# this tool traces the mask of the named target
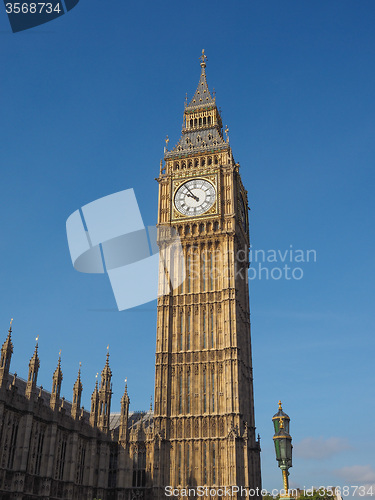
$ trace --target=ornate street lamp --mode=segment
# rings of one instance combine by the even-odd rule
[[[291,443],[292,439],[289,433],[290,417],[282,411],[281,401],[279,401],[279,406],[278,413],[275,414],[272,419],[274,426],[275,434],[273,438],[276,452],[276,458],[279,467],[282,471],[285,494],[279,496],[285,498],[291,498],[289,495],[289,483],[288,485],[289,468],[292,467],[292,445]]]

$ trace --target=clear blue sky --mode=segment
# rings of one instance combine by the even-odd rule
[[[106,347],[109,342],[113,375],[113,411],[119,410],[124,381],[127,376],[132,409],[147,409],[153,392],[156,302],[119,313],[106,276],[80,274],[72,268],[64,227],[69,214],[88,202],[126,188],[134,188],[146,224],[156,224],[158,171],[166,134],[174,145],[180,137],[185,92],[192,96],[199,78],[199,54],[206,49],[208,84],[214,89],[249,196],[252,249],[316,249],[318,261],[304,264],[302,280],[251,280],[252,334],[257,428],[262,438],[263,487],[281,488],[281,476],[274,457],[271,420],[280,397],[290,418],[295,453],[291,479],[293,485],[346,484],[375,484],[373,418],[375,411],[374,386],[374,300],[375,16],[374,0],[310,0],[151,2],[82,0],[69,14],[33,30],[12,35],[4,9],[0,8],[1,252],[0,328],[5,339],[10,317],[14,317],[14,353],[11,369],[25,378],[36,335],[40,335],[41,366],[38,382],[48,389],[59,352],[62,348],[63,393],[69,400],[79,364],[82,360],[83,404],[88,408],[96,373],[104,366]]]

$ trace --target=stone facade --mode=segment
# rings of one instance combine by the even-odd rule
[[[37,344],[29,365],[28,379],[24,380],[9,372],[10,362],[13,349],[10,327],[6,341],[1,348],[0,369],[0,496],[1,500],[52,499],[101,500],[120,499],[145,498],[146,474],[146,464],[138,459],[146,448],[146,442],[152,434],[152,412],[129,413],[129,399],[126,386],[121,403],[121,414],[110,414],[111,390],[111,373],[108,354],[99,385],[96,384],[91,400],[91,409],[89,413],[80,406],[82,389],[80,370],[73,391],[73,402],[60,398],[62,372],[59,360],[52,382],[52,393],[36,385],[39,362]]]
[[[224,139],[221,116],[206,81],[206,57],[202,52],[200,81],[191,102],[185,105],[182,138],[172,150],[165,148],[164,161],[160,164],[158,222],[160,231],[164,226],[173,227],[180,237],[182,252],[178,258],[168,254],[172,249],[165,237],[159,241],[164,258],[174,259],[174,273],[182,284],[158,298],[154,412],[129,413],[129,399],[126,386],[121,403],[121,414],[111,414],[111,372],[108,353],[104,368],[92,394],[90,412],[81,407],[82,384],[79,371],[73,390],[73,399],[70,403],[60,396],[62,376],[60,357],[53,376],[51,393],[36,385],[39,367],[38,344],[30,361],[28,379],[24,380],[9,372],[13,348],[10,329],[1,350],[0,369],[0,499],[50,499],[105,500],[166,499],[164,487],[169,486],[180,489],[208,486],[217,490],[238,485],[247,488],[261,488],[260,445],[255,433],[249,302],[247,274],[249,263],[249,240],[247,193],[242,184],[238,164],[234,160],[226,127]]]

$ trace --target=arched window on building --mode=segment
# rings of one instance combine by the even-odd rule
[[[146,451],[143,447],[139,449],[136,449],[133,455],[133,478],[132,487],[145,487],[146,483]]]

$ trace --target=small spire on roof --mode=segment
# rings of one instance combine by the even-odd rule
[[[1,349],[3,351],[10,351],[10,354],[14,353],[13,352],[13,345],[11,339],[12,327],[13,317],[10,322],[10,325],[7,337]]]
[[[30,362],[35,361],[39,366],[38,349],[38,345],[39,335],[35,338],[36,342],[34,353],[30,361]]]
[[[282,405],[281,400],[279,400],[279,404],[278,409],[281,410],[282,410]]]

